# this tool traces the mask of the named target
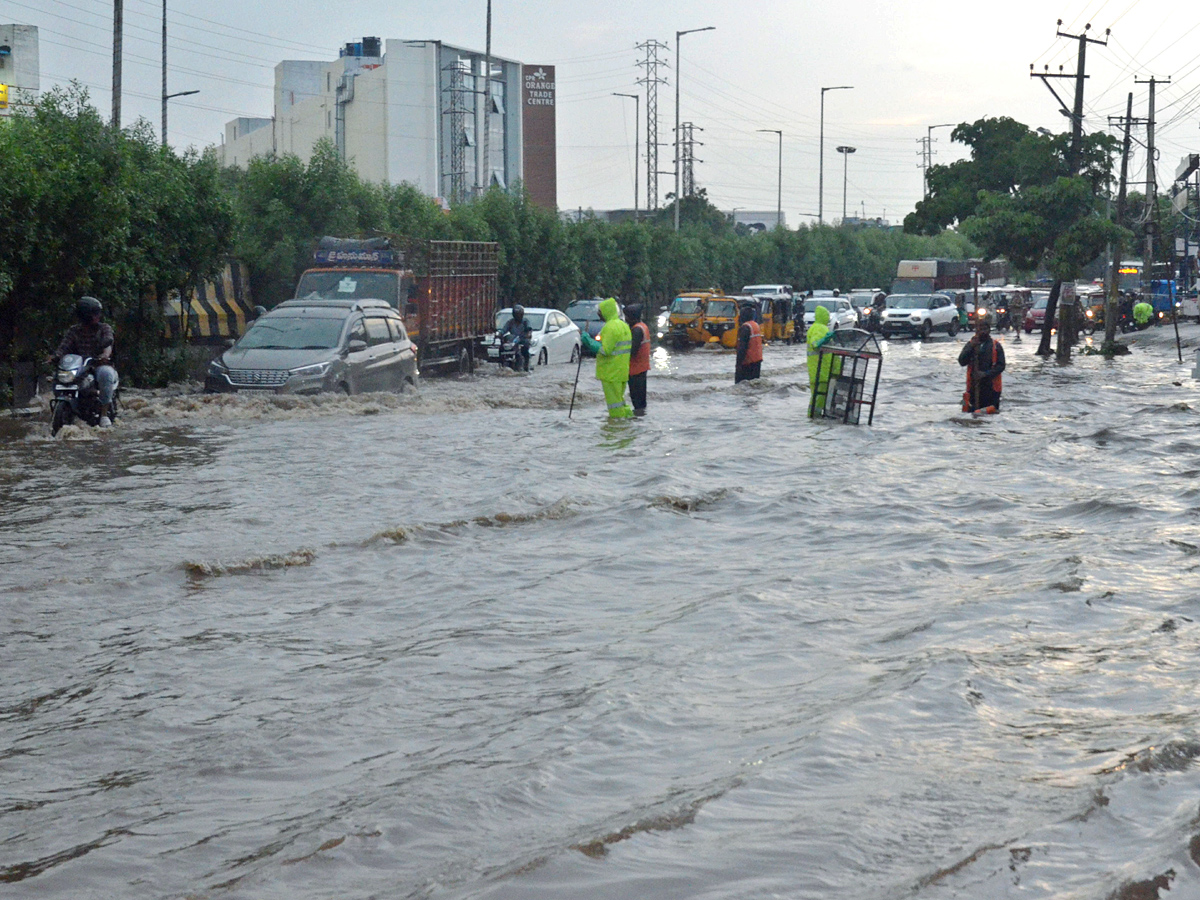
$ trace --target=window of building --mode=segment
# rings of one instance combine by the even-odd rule
[[[332,112],[327,110],[327,129],[332,127]]]
[[[326,89],[327,93],[331,92],[331,73],[327,71],[326,76],[326,82],[327,80]]]
[[[504,94],[504,83],[491,83],[491,94],[492,112],[503,115],[505,111]]]

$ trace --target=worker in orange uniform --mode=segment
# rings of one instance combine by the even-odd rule
[[[650,366],[650,358],[651,340],[649,328],[641,319],[642,307],[638,304],[631,304],[625,308],[625,318],[631,329],[631,350],[628,388],[635,416],[644,416],[646,412],[647,398],[647,376]]]
[[[750,304],[743,304],[739,313],[739,326],[735,372],[735,384],[745,380],[756,379],[760,377],[762,357],[762,336],[760,327],[754,318],[754,307]]]

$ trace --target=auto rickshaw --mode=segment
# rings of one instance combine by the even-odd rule
[[[706,343],[716,342],[725,347],[736,347],[738,324],[738,299],[719,295],[709,298],[706,302],[702,325],[703,332],[707,335]]]
[[[792,312],[792,298],[786,295],[760,297],[759,320],[764,339],[770,341],[778,341],[791,342],[794,336],[794,324]]]
[[[704,326],[707,302],[711,298],[721,296],[721,291],[715,289],[686,292],[677,295],[669,305],[666,341],[676,349],[708,344],[711,336]]]

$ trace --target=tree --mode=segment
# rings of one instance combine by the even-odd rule
[[[905,231],[929,235],[954,223],[991,258],[1006,257],[1018,268],[1033,271],[1044,267],[1055,277],[1038,354],[1050,353],[1050,336],[1062,281],[1077,278],[1085,265],[1100,255],[1107,243],[1125,232],[1102,214],[1102,193],[1111,171],[1111,158],[1117,142],[1106,134],[1087,135],[1074,153],[1068,135],[1037,134],[1016,121],[1002,117],[957,126],[951,138],[972,147],[971,159],[929,169],[930,196],[905,218]]]

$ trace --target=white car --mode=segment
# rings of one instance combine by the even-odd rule
[[[811,327],[815,321],[815,312],[819,305],[829,310],[830,316],[829,328],[833,330],[857,328],[858,322],[858,313],[848,299],[840,297],[814,297],[805,300],[805,310],[804,317],[805,327]]]
[[[530,362],[534,365],[545,365],[553,363],[574,363],[578,361],[581,350],[580,330],[565,314],[555,309],[528,307],[524,309],[524,319],[532,327],[530,354]],[[503,329],[512,318],[512,308],[505,308],[497,312],[495,320],[497,333]],[[494,335],[487,347],[488,360],[495,361],[499,360],[499,339]]]
[[[945,331],[953,337],[959,331],[959,320],[957,307],[949,297],[941,294],[892,294],[885,299],[887,305],[880,323],[881,332],[886,337],[898,334],[905,334],[926,339],[935,331]]]

